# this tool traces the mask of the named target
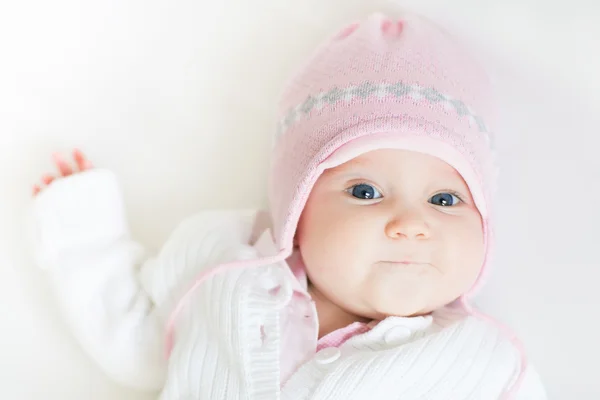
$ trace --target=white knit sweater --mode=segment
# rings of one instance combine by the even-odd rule
[[[281,388],[279,368],[280,352],[280,310],[290,301],[289,276],[280,272],[285,264],[232,270],[211,278],[196,291],[177,320],[174,346],[169,358],[165,358],[165,321],[182,294],[196,275],[203,270],[223,262],[257,257],[256,250],[247,244],[250,235],[252,212],[206,212],[189,219],[178,227],[157,255],[148,258],[140,245],[131,239],[119,187],[113,173],[98,169],[56,181],[36,198],[33,210],[36,249],[39,265],[48,270],[62,311],[80,344],[111,378],[122,384],[156,392],[160,399],[260,400],[291,399],[392,399],[495,400],[520,372],[517,350],[494,326],[449,308],[434,313],[432,317],[388,318],[366,333],[354,337],[338,348],[328,348],[308,358]],[[524,400],[546,399],[538,374],[529,366],[517,398]],[[283,289],[275,294],[268,289],[281,284]]]

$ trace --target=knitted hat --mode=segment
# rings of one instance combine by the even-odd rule
[[[469,295],[480,285],[490,257],[492,233],[490,204],[496,175],[491,150],[491,125],[495,119],[490,87],[484,71],[450,35],[434,24],[414,14],[407,14],[398,20],[392,20],[377,12],[361,22],[351,24],[323,43],[287,86],[281,100],[279,121],[269,184],[269,196],[274,238],[282,252],[290,252],[300,216],[313,186],[323,171],[341,164],[367,151],[384,148],[406,149],[436,156],[455,168],[467,183],[483,221],[486,250],[486,258],[478,279]]]

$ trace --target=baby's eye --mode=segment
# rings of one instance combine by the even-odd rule
[[[377,199],[382,197],[381,193],[375,188],[371,185],[367,184],[357,184],[346,190],[354,197],[361,199]]]
[[[461,202],[461,199],[457,196],[451,193],[440,193],[433,196],[432,197],[429,201],[431,203],[435,205],[444,206],[454,206]]]

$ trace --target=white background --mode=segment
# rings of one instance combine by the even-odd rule
[[[263,206],[274,102],[286,77],[320,40],[348,21],[375,10],[394,10],[393,2],[358,0],[129,0],[81,1],[1,0],[0,15],[0,397],[7,399],[153,399],[156,395],[135,393],[113,385],[79,350],[54,309],[43,274],[34,267],[24,238],[23,219],[30,202],[30,187],[44,172],[51,171],[50,153],[81,147],[96,164],[116,170],[122,181],[134,231],[142,241],[156,248],[180,219],[205,207]],[[455,0],[401,1],[454,29],[476,47],[495,78],[505,122],[497,136],[502,167],[499,197],[498,255],[493,278],[480,299],[483,307],[512,326],[522,338],[553,399],[600,399],[597,362],[600,358],[598,315],[600,268],[599,254],[600,146],[600,27],[600,3],[575,0],[564,2]]]

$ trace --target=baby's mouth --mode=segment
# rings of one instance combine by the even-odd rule
[[[388,260],[384,260],[379,262],[379,263],[391,265],[405,266],[414,265],[429,265],[429,263],[419,261],[407,260],[392,261]]]

